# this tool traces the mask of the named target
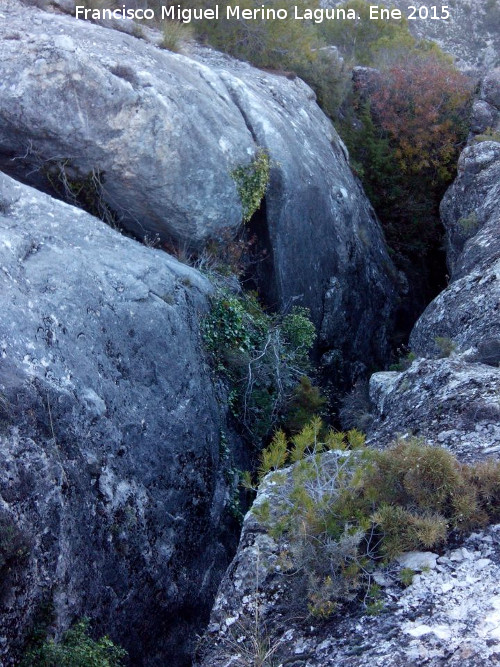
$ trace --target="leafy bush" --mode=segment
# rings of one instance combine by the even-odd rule
[[[160,47],[174,52],[179,52],[183,44],[192,37],[193,32],[190,25],[178,21],[170,20],[164,20],[162,23],[162,39],[160,43]]]
[[[96,641],[89,636],[89,620],[85,618],[78,622],[70,629],[65,632],[60,642],[56,643],[53,639],[48,639],[40,646],[29,651],[21,664],[26,667],[33,665],[40,667],[119,667],[123,664],[123,660],[127,654],[125,650],[117,646],[106,636],[102,637]]]
[[[370,19],[370,4],[365,0],[349,0],[338,6],[348,11],[350,9],[355,11],[359,19],[355,21],[325,21],[320,28],[321,33],[327,43],[336,45],[344,57],[357,64],[364,65],[374,65],[382,48],[388,49],[392,46],[399,47],[402,43],[406,46],[415,44],[416,40],[410,34],[407,20]],[[385,7],[381,3],[380,8]]]
[[[480,223],[477,214],[475,210],[468,215],[460,218],[457,222],[458,227],[461,237],[468,238],[474,235],[478,229]]]
[[[269,20],[258,18],[251,20],[236,17],[225,19],[225,14],[218,20],[199,21],[196,27],[200,37],[205,39],[216,48],[260,67],[289,69],[300,63],[313,59],[318,39],[316,28],[310,23],[305,21],[296,21],[290,11],[288,18],[281,20]],[[251,0],[230,0],[226,6],[233,8],[237,6],[242,10],[260,8]],[[300,10],[318,5],[316,0],[301,0],[297,4]],[[283,4],[275,0],[266,3],[266,8],[273,9],[283,8]],[[211,4],[202,0],[199,4],[206,6]]]
[[[446,358],[450,356],[456,350],[456,345],[452,339],[448,337],[437,336],[434,340],[436,346],[438,350],[440,358]]]
[[[319,387],[313,385],[309,377],[303,375],[295,388],[289,401],[284,419],[284,427],[293,434],[299,432],[316,415],[320,415],[328,400],[321,394]]]
[[[477,144],[485,141],[492,141],[500,144],[500,130],[495,130],[491,128],[487,128],[484,132],[476,136],[474,140]]]
[[[268,186],[270,173],[270,159],[268,154],[264,149],[259,149],[251,163],[237,168],[232,172],[232,176],[236,183],[239,196],[241,201],[243,213],[243,222],[249,222],[253,215],[258,209],[264,196]]]
[[[251,437],[258,440],[266,436],[278,420],[300,379],[309,369],[308,353],[313,344],[316,335],[314,326],[308,318],[308,310],[298,307],[284,317],[270,315],[264,311],[254,296],[250,294],[237,296],[228,292],[221,291],[213,298],[211,311],[202,321],[202,336],[217,371],[223,373],[233,389],[233,407],[234,413]]]
[[[386,65],[366,81],[360,82],[351,99],[354,115],[341,125],[340,129],[365,188],[382,222],[388,243],[396,257],[425,260],[429,252],[438,247],[442,234],[439,218],[438,207],[444,191],[454,176],[459,151],[466,138],[472,83],[440,54],[433,51],[411,52]]]
[[[364,436],[354,429],[346,434],[326,430],[320,419],[316,419],[289,440],[281,430],[276,433],[270,445],[261,454],[260,477],[274,471],[272,479],[280,490],[272,498],[254,506],[253,512],[275,539],[282,539],[287,558],[295,571],[305,576],[311,613],[321,617],[329,615],[343,602],[362,596],[366,605],[371,604],[367,593],[372,583],[372,574],[377,564],[408,550],[439,548],[445,544],[451,530],[462,532],[481,527],[500,517],[500,462],[492,461],[471,466],[459,463],[452,454],[440,448],[428,446],[417,440],[401,441],[384,451],[364,449]],[[296,464],[285,473],[280,470],[289,462]]]

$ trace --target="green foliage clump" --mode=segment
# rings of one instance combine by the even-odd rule
[[[272,471],[274,483],[282,488],[273,504],[268,500],[256,515],[275,539],[283,539],[292,568],[306,576],[310,613],[324,618],[333,612],[344,602],[361,596],[367,608],[375,602],[373,610],[380,608],[379,599],[371,599],[368,593],[373,571],[378,564],[409,550],[439,548],[446,543],[451,530],[462,532],[482,527],[500,517],[500,462],[491,461],[471,466],[459,463],[452,454],[441,448],[428,446],[417,440],[401,441],[384,451],[367,450],[364,446],[364,436],[355,430],[345,433],[326,431],[320,419],[316,419],[289,440],[281,430],[277,432],[269,446],[262,452],[260,472],[261,477]],[[410,583],[409,573],[402,573],[404,586]],[[295,464],[286,472],[278,472],[288,463]]]
[[[297,64],[314,58],[314,49],[318,40],[317,31],[310,22],[294,20],[291,10],[287,18],[280,20],[269,20],[258,17],[249,21],[239,14],[227,19],[225,14],[218,20],[209,20],[197,22],[198,36],[204,39],[216,48],[260,67],[268,67],[285,69],[292,68]],[[233,9],[238,6],[241,10],[254,10],[260,8],[251,0],[229,0],[226,6]],[[296,4],[301,11],[307,8],[314,8],[318,6],[317,0],[301,0]],[[278,0],[270,0],[266,5],[266,9],[274,10],[284,7]],[[198,4],[211,6],[203,1]]]
[[[416,358],[416,354],[410,350],[408,351],[403,349],[398,361],[390,366],[389,369],[391,371],[401,372],[408,369]]]
[[[192,27],[188,24],[173,20],[164,20],[161,27],[162,31],[162,38],[159,47],[174,52],[180,52],[183,44],[192,37]]]
[[[402,568],[399,574],[399,577],[402,584],[406,587],[410,586],[413,582],[414,577],[416,573],[413,569],[409,568]]]
[[[265,194],[268,186],[271,166],[269,155],[265,150],[259,149],[251,163],[248,165],[238,167],[232,172],[232,176],[235,181],[242,206],[243,214],[243,222],[249,222],[253,215],[258,209]]]
[[[292,433],[297,433],[316,415],[321,414],[328,400],[321,394],[320,390],[317,386],[313,385],[310,378],[306,376],[302,376],[293,393],[288,403],[287,409],[284,420],[284,428]]]
[[[367,82],[361,82],[351,96],[344,121],[338,127],[349,149],[353,164],[382,222],[388,243],[400,267],[404,269],[408,261],[420,264],[424,275],[430,262],[429,256],[440,244],[442,232],[438,208],[444,191],[454,177],[458,155],[467,135],[471,90],[471,81],[456,69],[443,55],[433,50],[418,49],[396,56],[393,52],[386,56],[386,64]]]
[[[121,667],[127,654],[125,650],[117,646],[106,636],[102,637],[96,641],[89,636],[89,620],[85,618],[78,622],[71,628],[65,632],[60,642],[56,642],[52,639],[48,639],[40,646],[29,651],[23,659],[22,666],[35,665],[39,667]]]
[[[440,358],[445,358],[450,356],[456,350],[456,345],[452,339],[448,337],[436,336],[434,341],[439,352]]]
[[[207,349],[210,353],[216,369],[226,377],[232,389],[234,414],[250,436],[257,440],[265,437],[280,418],[300,379],[309,369],[308,355],[316,335],[314,326],[308,317],[308,311],[302,308],[295,309],[284,318],[266,313],[252,294],[238,296],[222,291],[213,298],[211,311],[202,321],[202,334]]]
[[[462,237],[468,238],[475,234],[479,226],[479,220],[476,211],[473,211],[468,215],[460,218],[457,222],[458,228]]]
[[[322,24],[320,30],[322,35],[327,43],[336,45],[344,57],[360,65],[374,65],[380,52],[384,49],[400,49],[403,45],[405,49],[414,45],[416,41],[409,32],[408,22],[406,18],[400,20],[390,19],[370,19],[370,4],[365,0],[349,0],[338,7],[347,10],[354,10],[359,19],[354,21],[327,21]],[[378,6],[385,9],[384,5]]]

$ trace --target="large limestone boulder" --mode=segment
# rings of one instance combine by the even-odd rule
[[[349,167],[346,151],[330,122],[320,110],[311,89],[298,78],[268,73],[206,49],[193,48],[192,58],[167,52],[132,36],[66,16],[51,14],[8,0],[3,4],[0,30],[0,162],[5,170],[43,189],[56,181],[71,192],[82,181],[96,185],[105,210],[112,210],[126,228],[139,235],[160,236],[179,245],[201,247],[209,238],[224,239],[241,225],[242,210],[232,170],[250,162],[260,146],[270,154],[272,167],[270,184],[262,208],[250,225],[268,259],[258,264],[256,279],[261,292],[274,307],[284,308],[293,303],[308,306],[321,334],[322,350],[335,349],[344,360],[361,359],[365,364],[382,363],[387,354],[387,337],[395,301],[394,273],[375,214]]]
[[[0,614],[0,664],[15,665],[22,642],[40,611],[53,604],[55,629],[60,633],[83,614],[92,618],[96,632],[107,633],[130,651],[130,665],[188,665],[192,641],[207,613],[230,554],[231,542],[227,528],[233,525],[227,509],[230,459],[224,457],[223,432],[230,446],[233,442],[204,357],[198,330],[200,318],[207,309],[211,285],[191,268],[123,236],[90,215],[0,175],[0,501],[0,519],[2,527]],[[10,553],[4,527],[9,526],[21,548]]]

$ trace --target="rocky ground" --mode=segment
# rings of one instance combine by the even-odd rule
[[[118,232],[85,212],[19,182],[24,182],[75,203],[75,189],[89,185],[107,219],[140,239],[156,237],[202,253],[205,244],[225,240],[241,226],[242,209],[232,171],[247,164],[262,146],[271,157],[271,180],[262,206],[252,222],[267,255],[252,277],[273,306],[308,305],[320,333],[320,350],[350,367],[350,378],[387,358],[398,281],[373,210],[349,167],[346,150],[307,86],[297,78],[264,72],[206,49],[194,49],[190,57],[169,53],[135,37],[129,24],[120,32],[32,7],[70,11],[73,0],[5,1],[0,9],[0,169],[0,301],[3,315],[0,322],[0,523],[15,540],[2,547],[0,605],[0,661],[14,665],[37,614],[48,603],[53,606],[56,637],[81,615],[92,616],[96,633],[106,633],[129,650],[133,665],[189,664],[196,632],[201,632],[223,575],[207,633],[198,646],[196,664],[201,667],[246,666],[267,652],[267,664],[316,667],[327,665],[462,665],[473,667],[500,663],[499,526],[492,526],[437,554],[423,555],[428,571],[419,562],[400,562],[376,574],[384,609],[372,617],[353,605],[323,624],[304,613],[304,597],[280,563],[279,547],[252,513],[247,515],[236,557],[226,571],[234,548],[235,523],[230,511],[234,467],[246,465],[241,443],[229,426],[227,396],[208,364],[200,339],[199,322],[208,310],[213,287],[199,272]],[[446,446],[465,462],[495,456],[500,449],[500,363],[499,128],[499,70],[490,69],[473,108],[471,136],[441,210],[447,233],[449,286],[426,308],[409,341],[416,359],[405,370],[375,374],[371,380],[369,445],[385,448],[398,434],[423,436],[430,444]],[[485,27],[497,4],[454,3],[453,21],[424,33],[453,48],[464,66],[495,63],[498,33]],[[410,566],[420,572],[406,589],[398,582],[400,568]],[[259,490],[256,506],[272,493],[269,478]]]

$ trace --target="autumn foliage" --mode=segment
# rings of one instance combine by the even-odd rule
[[[407,275],[413,295],[411,319],[419,314],[419,309],[443,287],[441,248],[443,231],[439,219],[439,204],[446,189],[454,178],[459,153],[466,139],[472,84],[469,78],[457,70],[449,59],[434,45],[418,44],[408,51],[386,52],[384,64],[377,69],[358,70],[345,121],[340,129],[350,151],[351,162],[357,171],[382,223],[387,241],[397,265]]]
[[[470,80],[443,58],[432,53],[425,55],[408,57],[401,63],[391,66],[381,73],[380,83],[371,97],[371,108],[382,132],[387,134],[397,166],[404,174],[425,175],[433,186],[445,182],[453,175],[458,151],[466,129],[468,103],[471,92]]]

